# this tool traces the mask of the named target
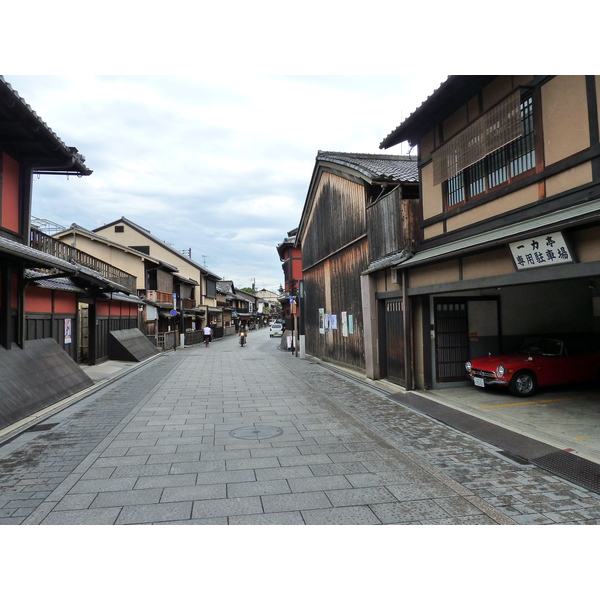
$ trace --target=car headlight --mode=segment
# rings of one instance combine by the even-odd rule
[[[467,372],[470,372],[472,367],[472,363],[469,361],[468,360],[465,364],[465,368]]]
[[[505,373],[505,369],[504,366],[500,365],[499,365],[496,370],[496,374],[498,378],[502,378],[503,377]]]

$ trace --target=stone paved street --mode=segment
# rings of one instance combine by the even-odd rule
[[[46,420],[53,428],[0,448],[0,524],[233,524],[596,524],[600,522],[600,497],[530,464],[522,465],[503,457],[493,448],[391,400],[385,386],[369,385],[317,361],[297,358],[279,349],[279,341],[261,330],[250,333],[248,346],[241,348],[234,337],[216,341],[209,348],[199,345],[164,354]]]

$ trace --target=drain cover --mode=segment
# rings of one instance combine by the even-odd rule
[[[236,429],[231,431],[229,435],[235,438],[251,440],[266,439],[276,437],[283,434],[283,430],[280,428],[272,426],[249,426]]]
[[[36,425],[35,425],[26,430],[32,432],[45,431],[49,430],[58,425],[58,423],[44,423]]]
[[[600,493],[600,465],[567,452],[563,451],[558,451],[535,459],[531,459],[531,462],[570,481],[596,493]]]

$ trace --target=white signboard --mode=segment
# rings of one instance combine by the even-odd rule
[[[569,249],[563,237],[562,233],[557,232],[531,237],[525,240],[509,244],[513,258],[518,270],[523,270],[545,266],[569,263],[573,262],[573,258]]]
[[[72,322],[70,318],[66,318],[64,321],[64,330],[65,328],[64,343],[68,344],[72,343]]]

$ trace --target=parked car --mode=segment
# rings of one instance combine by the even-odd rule
[[[275,323],[271,325],[270,330],[270,337],[281,337],[283,334],[283,325],[280,323]]]
[[[595,381],[600,375],[600,351],[569,352],[564,341],[558,339],[537,337],[524,340],[519,350],[515,353],[474,359],[466,362],[465,366],[468,376],[477,387],[496,386],[506,386],[514,396],[524,397],[533,395],[539,387]]]

